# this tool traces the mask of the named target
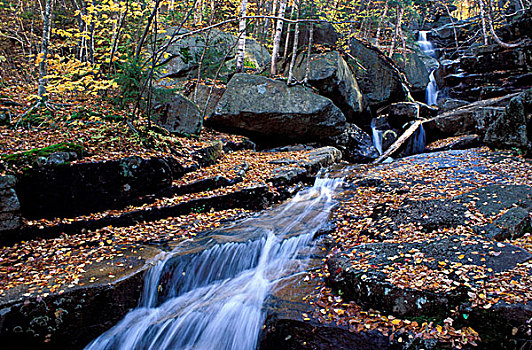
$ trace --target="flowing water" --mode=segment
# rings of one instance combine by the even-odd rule
[[[191,242],[180,245],[170,253],[165,254],[148,272],[143,293],[138,307],[129,313],[116,325],[89,344],[85,349],[193,349],[197,350],[210,349],[252,350],[256,348],[259,335],[265,319],[263,304],[272,287],[288,273],[304,269],[304,261],[301,257],[303,249],[312,245],[313,238],[326,223],[335,203],[333,195],[338,185],[342,183],[341,179],[318,178],[313,187],[302,192],[288,202],[258,216],[238,223],[231,227],[217,231],[206,237],[203,242]]]
[[[430,72],[429,79],[429,83],[427,86],[425,94],[426,102],[429,105],[436,105],[439,91],[437,83],[435,78],[435,74],[436,68]],[[423,52],[428,55],[435,58],[436,56],[434,47],[432,43],[428,40],[427,36],[428,32],[426,31],[420,31],[417,43]]]
[[[372,138],[374,147],[378,150],[379,155],[383,155],[383,144],[382,146],[383,136],[385,131],[377,129],[376,124],[376,118],[375,118],[371,120]]]

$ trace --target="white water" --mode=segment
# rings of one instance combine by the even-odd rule
[[[376,128],[376,120],[375,118],[371,120],[372,138],[374,147],[378,150],[379,155],[383,155],[383,148],[382,143],[384,132],[383,130],[380,130]]]
[[[429,83],[427,86],[425,94],[426,99],[426,103],[429,105],[437,105],[437,102],[439,90],[437,84],[434,74],[435,74],[435,70],[434,70],[430,73],[429,78]]]
[[[435,69],[430,72],[429,79],[429,83],[427,86],[425,94],[426,102],[429,105],[437,105],[438,92],[439,92],[437,83],[434,75],[436,70]],[[420,31],[419,33],[418,42],[417,42],[422,51],[426,54],[432,57],[436,57],[434,47],[432,43],[428,41],[427,37],[428,31]]]
[[[114,327],[89,344],[86,349],[191,349],[198,350],[215,349],[254,350],[265,318],[262,306],[273,284],[285,275],[289,265],[291,270],[301,249],[310,245],[314,236],[327,221],[331,210],[335,203],[332,196],[335,189],[342,181],[338,179],[318,179],[313,187],[303,192],[282,206],[236,225],[226,232],[217,232],[219,237],[228,237],[236,230],[240,236],[240,241],[215,244],[200,253],[181,256],[182,248],[178,248],[161,260],[149,271],[139,306],[128,314]]]

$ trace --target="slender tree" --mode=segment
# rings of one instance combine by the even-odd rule
[[[241,72],[244,70],[244,66],[246,45],[246,25],[247,27],[246,18],[247,13],[248,1],[246,0],[241,0],[240,12],[239,17],[239,30],[238,45],[236,61],[236,71]]]
[[[291,61],[290,64],[289,69],[288,84],[291,85],[294,79],[293,75],[293,71],[295,64],[297,54],[298,46],[299,35],[299,31],[300,23],[299,25],[300,11],[300,0],[295,0],[294,2],[294,6],[297,6],[296,18],[296,22],[294,30],[294,36]]]
[[[276,70],[277,60],[279,52],[280,43],[284,21],[281,19],[284,17],[287,1],[288,0],[281,0],[280,4],[279,9],[278,17],[274,39],[273,44],[272,56],[271,65],[271,69],[270,73],[272,77],[276,74]]]
[[[40,57],[39,68],[38,95],[43,103],[47,100],[46,92],[47,78],[46,80],[47,71],[47,67],[49,48],[49,42],[52,23],[51,17],[52,15],[52,0],[46,0],[43,16],[43,32],[42,36]]]

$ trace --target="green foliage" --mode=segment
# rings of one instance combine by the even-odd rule
[[[142,67],[141,59],[131,56],[124,62],[118,64],[118,72],[115,77],[115,82],[120,86],[120,95],[113,100],[121,107],[125,106],[136,101],[140,96],[143,85],[148,76],[148,71]]]
[[[115,122],[119,122],[124,120],[124,117],[122,116],[111,114],[107,114],[104,112],[97,110],[81,108],[71,114],[70,119],[75,120],[89,120],[92,118],[97,118],[108,121]]]
[[[42,148],[38,148],[23,152],[20,152],[12,154],[4,154],[0,155],[0,159],[6,163],[11,165],[15,165],[19,166],[33,163],[37,158],[42,157],[46,157],[53,153],[58,152],[74,152],[80,157],[84,156],[86,152],[83,146],[79,144],[73,143],[66,143],[61,143]]]

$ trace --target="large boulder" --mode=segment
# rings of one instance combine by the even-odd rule
[[[341,150],[344,159],[352,163],[367,163],[375,159],[379,156],[379,153],[373,144],[372,138],[365,132],[354,124],[348,123],[346,129],[342,134],[332,137],[327,142]]]
[[[429,82],[429,70],[425,63],[425,59],[421,56],[425,55],[421,52],[415,51],[411,51],[406,54],[406,62],[404,62],[404,56],[398,54],[394,56],[395,60],[400,62],[407,79],[410,84],[412,88],[412,92],[417,93],[421,92],[424,93],[427,86]],[[427,64],[433,64],[427,57]]]
[[[231,60],[235,57],[238,38],[232,34],[216,29],[185,37],[170,44],[166,53],[170,55],[163,67],[163,78],[177,78],[186,77],[195,71],[198,67],[203,55],[208,64],[204,67],[217,67],[226,60]],[[271,56],[268,50],[252,39],[246,39],[246,47],[245,62],[247,67],[257,69],[263,67],[271,61]],[[187,33],[187,30],[173,28],[161,35],[161,40],[169,41],[178,29],[179,31],[177,37]],[[206,46],[207,48],[204,55],[204,50]]]
[[[173,133],[184,134],[199,134],[203,125],[202,111],[200,111],[196,104],[191,101],[187,98],[170,90],[160,90],[157,94],[156,99],[157,103],[154,109],[155,112],[153,117],[155,123]]]
[[[531,148],[531,144],[528,138],[527,126],[527,109],[532,103],[532,89],[511,99],[505,110],[505,113],[501,114],[488,128],[484,137],[484,142],[491,147],[507,149],[516,148],[526,152]],[[529,113],[531,108],[528,108]]]
[[[225,91],[225,88],[217,86],[213,86],[207,85],[199,84],[193,89],[192,89],[186,93],[186,97],[195,102],[199,109],[202,115],[209,116],[212,114],[216,105],[219,101]]]
[[[363,96],[355,78],[352,73],[347,63],[342,57],[338,51],[333,51],[322,54],[316,54],[311,56],[308,81],[313,87],[317,88],[320,94],[329,98],[341,109],[348,121],[352,122],[356,121],[356,117],[363,111]],[[294,75],[297,80],[301,81],[305,78],[307,63],[307,53],[302,53],[297,58]]]
[[[10,174],[5,176],[0,176],[0,232],[5,231],[17,230],[22,224],[20,213],[20,204],[14,188],[16,184],[16,178]]]
[[[340,109],[334,105],[332,101],[325,97],[315,94],[311,91],[301,86],[288,87],[284,82],[263,77],[244,74],[235,74],[228,84],[227,89],[216,107],[212,116],[206,120],[206,125],[220,130],[234,132],[249,136],[260,142],[268,144],[285,144],[293,142],[301,142],[316,141],[342,133],[346,127],[346,120]]]
[[[336,30],[333,25],[327,22],[322,22],[318,23],[309,23],[300,25],[298,40],[298,48],[307,48],[309,40],[310,25],[313,25],[313,34],[312,39],[313,45],[317,45],[329,47],[335,47],[337,42],[339,39],[339,34]],[[293,40],[294,36],[293,31],[290,31],[289,46],[291,49],[293,46]],[[283,31],[283,36],[281,42],[285,43],[286,37],[286,33],[287,32]]]
[[[404,101],[407,95],[404,85],[404,82],[397,67],[395,67],[392,61],[376,48],[364,43],[358,39],[352,38],[350,44],[350,55],[355,58],[356,62],[351,59],[348,61],[356,77],[358,83],[370,107],[375,109],[394,102]]]

